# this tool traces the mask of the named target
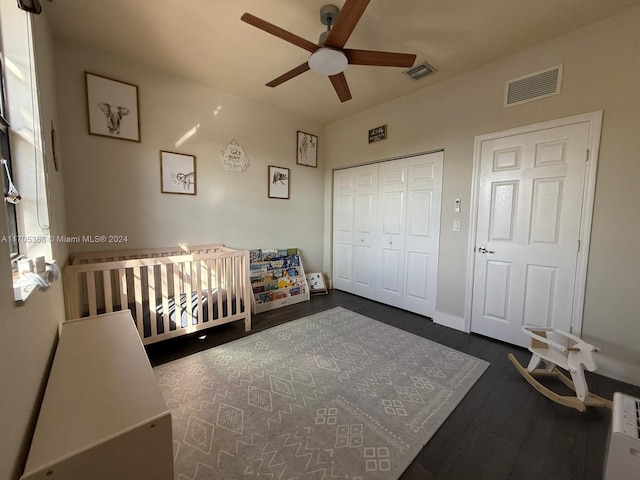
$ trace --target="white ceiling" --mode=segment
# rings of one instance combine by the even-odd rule
[[[567,32],[639,5],[637,0],[372,0],[347,43],[346,48],[412,53],[417,55],[417,64],[425,60],[439,71],[431,76],[416,82],[402,72],[406,69],[390,67],[350,66],[344,71],[354,99],[344,103],[340,102],[328,79],[309,71],[275,88],[265,87],[266,83],[307,60],[308,52],[239,20],[246,11],[316,43],[325,26],[320,23],[319,10],[325,3],[334,3],[340,8],[345,0],[56,0],[42,3],[55,36],[83,43],[101,50],[200,82],[224,91],[326,123],[336,120],[404,95]],[[104,71],[96,73],[110,74],[106,65]]]

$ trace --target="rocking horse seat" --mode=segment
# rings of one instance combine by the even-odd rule
[[[532,355],[526,370],[511,353],[507,356],[522,376],[539,392],[551,400],[558,403],[584,412],[587,406],[598,406],[612,408],[612,402],[589,392],[587,386],[584,374],[584,369],[594,372],[597,368],[593,353],[598,351],[597,347],[587,343],[575,336],[559,329],[524,325],[523,330],[531,339],[529,350]],[[570,395],[560,395],[547,388],[533,377],[554,376],[574,392],[576,396]],[[569,372],[570,380],[559,368]],[[544,361],[545,368],[539,368]],[[548,338],[548,334],[555,339]]]

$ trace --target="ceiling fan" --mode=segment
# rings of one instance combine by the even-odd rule
[[[374,66],[411,67],[415,61],[416,55],[411,54],[352,49],[345,49],[344,46],[371,0],[346,0],[341,11],[335,5],[326,5],[320,10],[321,22],[327,26],[327,31],[321,34],[318,45],[248,13],[242,15],[241,20],[275,36],[311,52],[308,61],[294,68],[266,84],[270,87],[275,87],[309,70],[328,76],[341,102],[349,101],[352,97],[345,76],[343,72],[348,65],[365,65]]]

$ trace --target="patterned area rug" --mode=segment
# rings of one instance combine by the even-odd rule
[[[272,479],[397,479],[420,451],[488,366],[486,362],[339,307],[281,325],[153,369],[173,418],[175,479],[182,480],[265,478]]]

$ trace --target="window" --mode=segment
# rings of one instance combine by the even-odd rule
[[[0,134],[0,147],[3,157],[10,161],[10,174],[22,198],[16,206],[3,201],[9,235],[2,241],[9,243],[12,257],[25,257],[33,259],[44,256],[47,262],[53,261],[49,229],[49,214],[46,167],[38,91],[36,53],[36,35],[30,14],[18,8],[15,0],[0,0],[0,41],[2,65],[0,77],[2,84],[2,123]],[[5,191],[8,181],[3,171]]]
[[[6,174],[7,169],[11,174],[11,158],[9,144],[9,124],[6,117],[4,79],[4,62],[0,51],[0,157],[7,161],[6,168],[4,165],[0,166],[3,170],[0,174],[4,179],[3,184],[5,193],[9,188],[9,180]],[[7,223],[7,242],[9,246],[11,258],[16,258],[19,254],[19,244],[17,240],[18,234],[16,205],[8,202],[4,202],[6,211]]]

